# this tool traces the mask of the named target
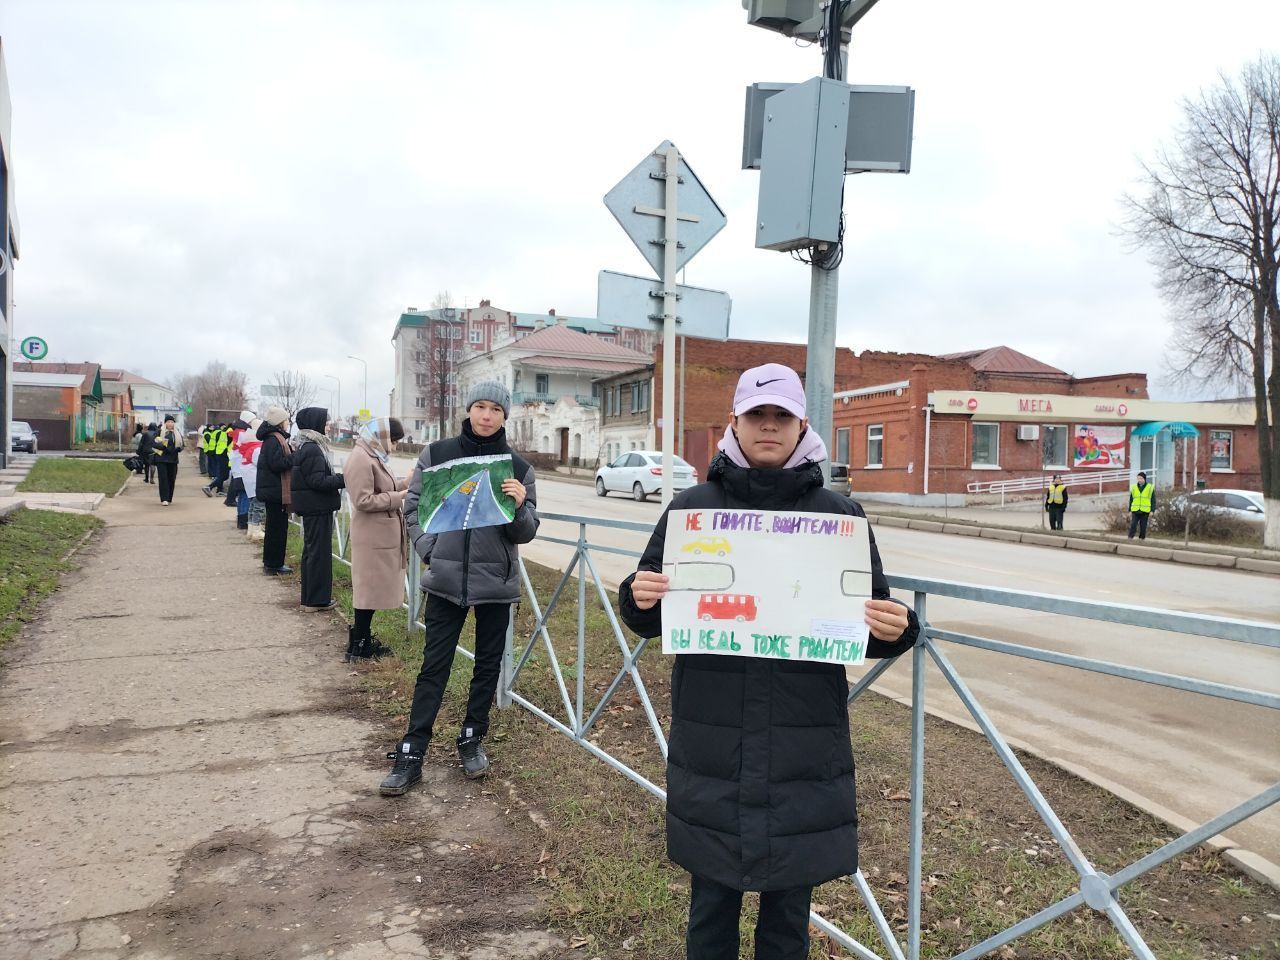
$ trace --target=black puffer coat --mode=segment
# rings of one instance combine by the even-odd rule
[[[858,862],[855,784],[847,705],[848,685],[843,667],[830,664],[686,653],[675,657],[672,675],[672,716],[667,775],[667,837],[669,858],[692,873],[739,890],[781,890],[815,885],[856,871]],[[771,470],[741,468],[720,454],[709,467],[708,481],[676,495],[669,509],[740,508],[799,511],[864,516],[859,505],[824,488],[818,465]],[[661,631],[661,603],[646,611],[636,607],[631,592],[632,575],[619,588],[620,613],[629,627],[643,637],[658,637]],[[915,642],[919,628],[913,612],[907,630],[897,643],[869,640],[868,658],[897,657]],[[667,516],[664,511],[639,564],[639,569],[661,572]],[[871,546],[873,597],[891,599],[873,536]]]
[[[293,458],[287,435],[281,426],[269,424],[264,421],[257,430],[256,437],[263,443],[256,458],[257,479],[256,499],[275,504],[283,503],[283,488],[282,477],[291,471]]]
[[[342,475],[335,473],[321,444],[310,440],[303,440],[293,453],[291,477],[292,511],[299,516],[317,515],[336,512],[341,506],[341,491],[346,484]],[[298,411],[296,421],[299,429],[323,433],[328,419],[326,408],[309,407]]]
[[[507,446],[504,429],[485,439],[472,432],[469,420],[464,422],[460,436],[432,443],[423,451],[413,474],[403,508],[410,543],[427,566],[421,577],[421,589],[462,606],[489,603],[515,603],[521,598],[517,546],[534,540],[540,522],[536,510],[536,479],[533,467]],[[459,458],[511,454],[513,462],[513,475],[526,487],[526,498],[511,523],[429,535],[421,528],[418,513],[423,469]]]

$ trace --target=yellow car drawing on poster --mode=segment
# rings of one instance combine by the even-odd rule
[[[681,546],[681,552],[698,555],[707,554],[712,554],[723,557],[732,551],[730,542],[725,537],[701,537]]]

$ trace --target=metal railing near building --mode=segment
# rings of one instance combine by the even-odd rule
[[[1045,490],[1053,473],[1049,472],[1040,475],[993,481],[979,481],[968,483],[965,490],[970,494],[1000,494],[1003,506],[1005,493],[1012,493]],[[1097,495],[1103,495],[1103,484],[1130,483],[1130,472],[1126,467],[1117,469],[1092,471],[1088,473],[1073,474],[1065,472],[1058,473],[1061,483],[1070,489],[1097,486]]]
[[[907,944],[900,944],[861,869],[851,878],[880,936],[885,953],[880,955],[819,914],[811,914],[810,922],[862,960],[920,960],[924,800],[926,666],[931,660],[994,749],[1014,781],[1041,818],[1080,879],[1075,892],[955,955],[951,960],[975,960],[1077,909],[1088,908],[1108,917],[1138,960],[1157,960],[1115,897],[1121,887],[1280,801],[1280,782],[1109,875],[1092,865],[944,651],[944,645],[954,644],[1275,710],[1280,708],[1280,695],[936,628],[928,622],[928,598],[945,597],[1016,609],[1266,647],[1276,651],[1280,667],[1280,625],[915,577],[889,576],[891,588],[911,592],[922,632],[909,657],[878,661],[849,691],[851,703],[897,663],[910,661],[912,674]],[[658,751],[666,760],[667,738],[644,683],[639,661],[648,647],[648,639],[628,640],[592,556],[603,553],[639,558],[640,552],[589,541],[589,528],[651,532],[651,524],[542,512],[542,520],[578,526],[576,539],[539,534],[538,541],[573,547],[573,553],[544,606],[521,560],[520,577],[535,623],[527,638],[516,638],[510,626],[498,692],[499,707],[519,705],[663,802],[666,795],[662,788],[588,737],[626,678],[631,678]],[[601,605],[617,645],[616,671],[594,707],[586,701],[586,611],[589,591]],[[548,627],[554,610],[576,592],[576,638],[572,694]],[[537,646],[545,652],[559,702],[539,705],[518,690],[521,678]],[[404,605],[410,630],[426,630],[421,621],[420,562],[411,549]],[[344,520],[338,523],[339,560],[349,565],[349,506],[344,493]],[[473,660],[474,652],[458,647]]]

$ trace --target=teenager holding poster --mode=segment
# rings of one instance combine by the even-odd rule
[[[669,857],[693,875],[686,951],[690,960],[737,960],[742,891],[761,891],[755,955],[758,960],[802,960],[809,955],[808,917],[813,886],[857,871],[856,799],[847,705],[848,684],[843,666],[829,663],[690,653],[676,656],[672,676],[672,713],[667,774],[667,840]],[[704,483],[678,494],[658,523],[636,571],[619,588],[620,611],[628,626],[643,637],[658,637],[662,627],[662,600],[671,585],[662,568],[669,510],[762,510],[864,516],[860,505],[825,488],[819,464],[828,456],[823,440],[808,429],[803,388],[797,374],[785,365],[768,364],[746,371],[737,383],[731,419]],[[914,644],[920,628],[911,609],[891,599],[873,537],[869,539],[872,596],[862,612],[870,634],[866,657],[896,657]],[[795,567],[784,555],[775,557],[779,574]],[[803,538],[792,549],[805,550]]]
[[[423,619],[425,626],[423,663],[416,682],[407,732],[388,759],[395,759],[391,773],[381,782],[380,793],[390,796],[401,795],[421,779],[422,765],[468,611],[475,610],[475,661],[467,709],[456,746],[467,778],[483,778],[490,764],[480,742],[487,732],[490,706],[497,687],[512,605],[520,599],[518,545],[532,541],[538,528],[534,468],[508,447],[504,426],[510,407],[510,392],[498,381],[485,381],[470,387],[465,398],[467,417],[458,436],[433,443],[424,450],[413,474],[403,506],[409,542],[426,566],[420,585],[427,595]]]

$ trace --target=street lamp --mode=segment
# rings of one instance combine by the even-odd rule
[[[362,363],[364,369],[363,392],[363,399],[362,410],[368,410],[367,393],[367,362],[361,358],[352,355],[348,355],[348,358],[357,360]]]
[[[334,375],[329,374],[325,374],[324,377],[334,379],[337,384],[337,412],[334,420],[338,427],[339,432],[340,430],[341,406],[341,382],[339,378]]]

